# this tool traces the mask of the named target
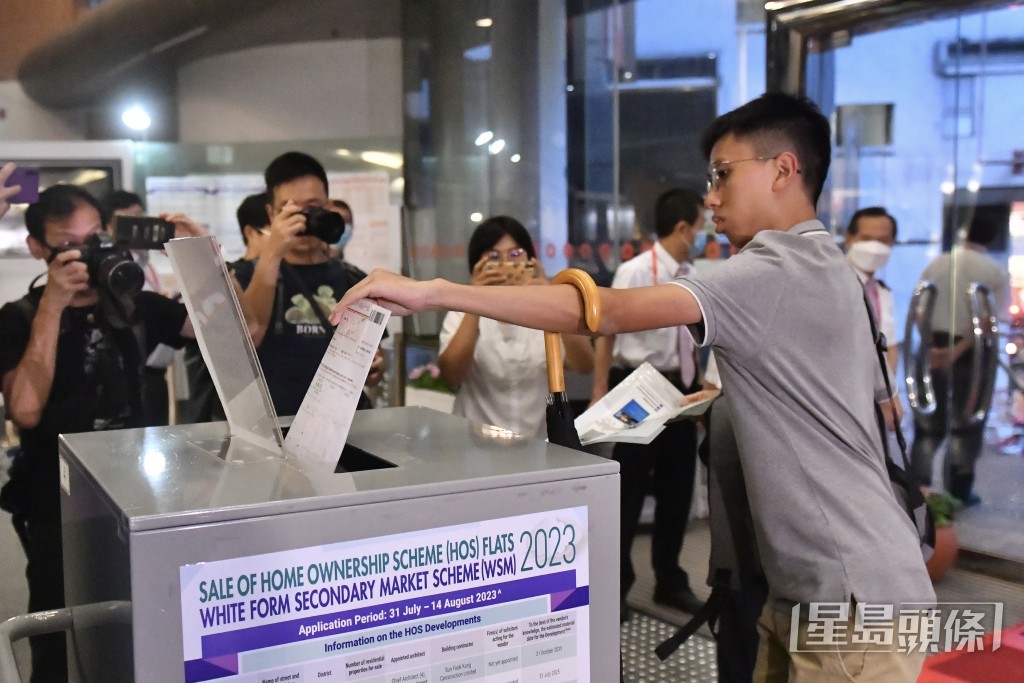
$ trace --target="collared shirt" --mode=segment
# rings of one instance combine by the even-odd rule
[[[702,325],[691,326],[697,342],[714,347],[724,390],[728,395],[761,558],[772,597],[783,602],[859,602],[885,604],[934,601],[934,593],[925,569],[916,531],[895,497],[887,474],[880,430],[875,418],[874,402],[885,393],[879,360],[872,341],[862,288],[835,242],[819,221],[806,221],[786,231],[762,230],[736,255],[699,279],[683,278],[677,283],[692,293],[702,311]]]
[[[868,297],[872,304],[880,332],[884,335],[888,346],[895,346],[903,337],[899,333],[896,326],[892,291],[883,283],[859,269],[847,260],[851,268],[857,275],[869,296]]]
[[[640,332],[617,334],[613,351],[613,360],[618,365],[629,368],[637,367],[646,361],[658,370],[674,370],[680,368],[679,351],[679,333],[677,328],[663,328]],[[618,267],[611,287],[622,289],[668,283],[682,275],[691,275],[695,272],[691,263],[676,261],[660,243],[656,242],[652,250],[643,252]]]
[[[546,398],[548,391],[544,332],[484,318],[479,320],[479,335],[468,372],[458,391],[452,412],[477,422],[501,427],[523,435],[544,438],[546,434]],[[466,314],[452,311],[446,314],[440,334],[440,353],[444,352],[461,325]]]

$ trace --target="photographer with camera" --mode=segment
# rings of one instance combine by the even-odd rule
[[[143,423],[142,380],[145,358],[159,342],[180,348],[184,336],[194,336],[184,305],[152,292],[142,292],[143,273],[130,254],[132,243],[115,243],[104,230],[104,215],[98,202],[87,191],[72,185],[55,185],[40,194],[39,201],[26,209],[27,244],[32,255],[48,264],[46,285],[32,286],[26,296],[0,308],[0,371],[3,394],[9,417],[20,429],[21,449],[11,468],[10,480],[0,492],[0,507],[12,513],[12,521],[26,554],[30,613],[64,607],[58,457],[58,434],[137,427]],[[33,681],[64,681],[67,677],[64,633],[31,637]],[[202,229],[181,215],[169,216],[178,236],[203,235]]]
[[[236,264],[235,273],[245,290],[244,298],[254,314],[253,341],[278,415],[295,415],[328,347],[334,330],[326,318],[337,301],[361,278],[337,259],[330,258],[328,248],[343,236],[345,225],[341,216],[329,210],[328,183],[325,169],[315,158],[300,152],[287,152],[274,159],[265,171],[270,227],[257,261]],[[379,349],[365,385],[372,386],[379,383],[383,370],[383,356]],[[372,407],[364,393],[359,408]]]

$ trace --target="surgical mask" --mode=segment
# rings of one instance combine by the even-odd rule
[[[339,250],[343,250],[350,240],[353,234],[353,229],[351,223],[346,223],[345,226],[344,231],[341,237],[333,246]]]
[[[875,273],[886,265],[891,255],[892,248],[881,241],[859,241],[851,245],[847,253],[847,257],[854,266],[865,273]]]

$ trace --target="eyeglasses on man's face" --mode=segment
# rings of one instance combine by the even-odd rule
[[[752,158],[733,160],[717,161],[709,165],[707,175],[707,187],[708,191],[715,191],[719,190],[731,172],[730,165],[735,164],[753,161],[764,161],[777,159],[778,155],[772,156],[764,156]]]

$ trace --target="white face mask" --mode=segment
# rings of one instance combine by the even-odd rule
[[[847,257],[854,266],[865,273],[872,274],[884,267],[891,256],[892,248],[880,241],[859,241],[851,245],[847,253]]]

